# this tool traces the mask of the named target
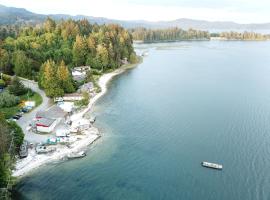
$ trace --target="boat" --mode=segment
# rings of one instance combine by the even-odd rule
[[[82,152],[72,153],[68,155],[67,156],[68,159],[72,159],[81,158],[86,156],[86,153],[84,151],[80,151]]]
[[[89,122],[93,124],[96,120],[96,116],[92,116],[93,117],[90,117],[89,121],[91,121]]]
[[[215,169],[222,170],[223,166],[219,164],[202,161],[204,162],[201,163],[203,167],[205,167]]]

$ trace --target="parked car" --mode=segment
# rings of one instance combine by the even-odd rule
[[[12,117],[13,120],[19,120],[20,118],[20,117],[15,115],[15,116]]]
[[[14,116],[20,119],[22,116],[22,115],[17,114]]]
[[[20,158],[24,158],[28,156],[28,142],[26,141],[24,141],[22,145],[21,144],[19,154]]]
[[[22,114],[20,113],[18,113],[14,116],[22,117]]]
[[[22,108],[20,111],[24,113],[26,113],[30,111],[26,108]]]

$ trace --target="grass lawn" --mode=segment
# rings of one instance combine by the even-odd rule
[[[29,99],[27,94],[20,96],[18,97],[20,97],[20,101],[25,101],[29,100],[30,101],[34,101],[36,102],[36,106],[35,107],[39,106],[42,102],[43,100],[42,98],[38,93],[32,92],[30,96],[29,94]],[[20,106],[18,105],[16,106],[15,106],[7,108],[0,108],[0,112],[2,112],[5,116],[6,119],[8,119],[15,115],[20,109]]]

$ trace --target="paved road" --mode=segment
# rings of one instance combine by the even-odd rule
[[[38,87],[38,83],[29,80],[21,79],[21,82],[27,87],[40,94],[43,100],[42,104],[40,105],[29,113],[24,114],[17,122],[22,128],[24,133],[25,133],[25,139],[30,142],[36,143],[38,142],[45,141],[48,137],[48,135],[42,135],[33,133],[26,130],[26,129],[31,121],[36,115],[37,112],[40,111],[45,110],[51,106],[51,101],[45,94],[45,92]]]

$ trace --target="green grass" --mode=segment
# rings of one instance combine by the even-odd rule
[[[41,96],[39,94],[35,92],[31,92],[31,94],[29,94],[29,98],[27,94],[25,94],[21,96],[19,96],[21,101],[25,101],[29,100],[30,101],[34,101],[36,102],[36,106],[34,107],[38,107],[41,104],[43,100]],[[8,119],[15,115],[16,114],[17,114],[20,109],[19,105],[15,106],[6,108],[0,108],[0,112],[2,112],[5,116],[6,119]]]

